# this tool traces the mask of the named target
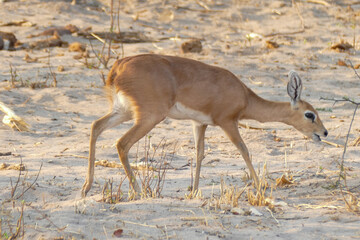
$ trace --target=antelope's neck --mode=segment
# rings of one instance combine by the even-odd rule
[[[286,124],[290,124],[291,117],[292,113],[291,104],[288,102],[279,102],[271,101],[264,99],[252,92],[249,95],[248,102],[243,119],[251,119],[256,120],[260,122],[281,122]]]

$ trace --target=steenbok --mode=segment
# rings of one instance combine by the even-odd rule
[[[248,150],[239,133],[238,126],[238,121],[242,119],[252,119],[262,122],[281,122],[292,126],[308,137],[319,142],[321,136],[327,137],[328,133],[315,109],[308,103],[300,99],[302,88],[302,82],[298,74],[294,71],[290,71],[287,91],[290,97],[291,102],[277,102],[266,100],[258,96],[233,74],[227,70],[197,61],[180,57],[146,54],[119,59],[113,66],[106,81],[106,87],[111,106],[111,111],[101,118],[93,122],[91,132],[87,177],[82,189],[82,196],[86,196],[92,185],[94,176],[95,148],[97,138],[105,130],[130,120],[134,119],[134,125],[118,140],[116,145],[120,159],[131,186],[137,193],[141,191],[129,164],[128,153],[131,147],[157,125],[167,117],[175,119],[189,119],[193,121],[193,127],[196,151],[196,171],[193,190],[198,190],[201,163],[204,157],[204,139],[205,131],[208,125],[219,126],[226,134],[234,145],[238,148],[244,159],[256,186],[260,183],[251,161]]]

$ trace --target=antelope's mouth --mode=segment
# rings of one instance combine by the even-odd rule
[[[319,135],[315,133],[313,133],[312,138],[315,142],[317,142],[321,141],[321,139]]]

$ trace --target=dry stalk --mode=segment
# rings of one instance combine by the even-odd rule
[[[118,1],[117,16],[116,16],[117,18],[117,22],[118,32],[119,36],[121,32],[120,23],[120,8],[121,0]],[[120,42],[121,50],[121,58],[125,57],[124,56],[124,46],[122,41]]]
[[[191,191],[189,194],[185,194],[185,198],[189,200],[192,199],[203,199],[202,191],[199,189],[197,190],[191,190]]]
[[[8,240],[12,240],[22,236],[23,237],[25,233],[24,230],[24,216],[23,218],[25,202],[23,200],[21,203],[20,214],[19,218],[18,218],[16,226],[16,230],[14,234],[12,230],[12,229],[9,222],[8,221],[9,230],[11,234],[11,235],[7,237]],[[1,231],[0,232],[0,237],[2,240],[2,238]]]
[[[93,46],[90,40],[89,39],[90,45],[92,50],[99,62],[99,66],[96,68],[98,68],[102,65],[105,69],[109,69],[108,65],[111,58],[111,53],[113,53],[117,57],[117,53],[111,48],[112,42],[111,36],[114,31],[114,1],[112,0],[110,2],[110,26],[109,33],[106,35],[105,40],[100,37],[94,33],[91,33],[92,36],[103,44],[102,47],[101,51],[98,53],[95,51]],[[107,46],[107,53],[105,53],[105,52]],[[118,16],[119,14],[119,9],[118,11]],[[86,63],[87,65],[87,61],[86,59]],[[120,1],[119,4],[120,6]]]
[[[143,160],[144,164],[143,165],[137,164],[133,167],[134,173],[140,180],[141,184],[141,189],[140,198],[154,198],[161,197],[161,192],[162,192],[166,177],[166,173],[169,168],[171,162],[175,151],[171,151],[171,156],[170,158],[166,147],[167,145],[163,138],[157,145],[152,148],[150,142],[151,136],[146,136],[144,146],[145,151]],[[103,188],[102,193],[102,202],[111,203],[111,204],[121,202],[123,199],[123,192],[121,191],[121,187],[123,183],[126,178],[126,175],[120,182],[116,192],[114,193],[114,188],[113,179],[106,181]],[[136,192],[129,186],[128,197],[128,201],[136,200],[137,196]],[[161,146],[160,158],[158,161],[154,158]],[[102,166],[118,167],[119,164],[112,164],[110,163]],[[139,153],[139,141],[137,150],[136,159],[138,159]],[[174,150],[176,146],[175,144]]]
[[[9,63],[10,73],[10,77],[11,77],[10,81],[11,85],[11,88],[15,88],[16,86],[15,81],[16,83],[16,79],[18,76],[15,68],[14,71],[11,63]]]
[[[102,202],[105,202],[111,204],[115,204],[121,202],[123,199],[123,195],[124,195],[121,189],[122,184],[126,178],[127,177],[124,177],[121,179],[116,192],[114,194],[113,187],[113,179],[110,179],[105,182],[102,192]]]
[[[57,87],[57,81],[56,74],[53,72],[51,64],[51,53],[50,46],[49,44],[48,53],[48,66],[50,74],[51,78],[52,76],[53,81],[52,85],[53,87]]]
[[[152,153],[150,152],[151,144],[151,136],[145,136],[144,149],[145,149],[144,164],[145,166],[140,173],[138,170],[137,174],[139,176],[141,183],[141,190],[142,188],[141,197],[146,198],[150,197],[153,198],[160,197],[165,182],[166,172],[171,161],[174,155],[172,155],[168,163],[168,156],[167,152],[165,148],[167,145],[163,138],[157,145],[153,147]],[[158,161],[155,160],[155,156],[160,147],[161,145],[161,151],[160,156]]]

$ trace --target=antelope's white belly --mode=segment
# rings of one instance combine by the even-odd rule
[[[185,106],[178,102],[176,102],[169,112],[168,117],[181,120],[182,119],[188,119],[196,121],[202,124],[213,125],[214,123],[211,117],[211,116],[205,114],[199,111],[190,108]]]

